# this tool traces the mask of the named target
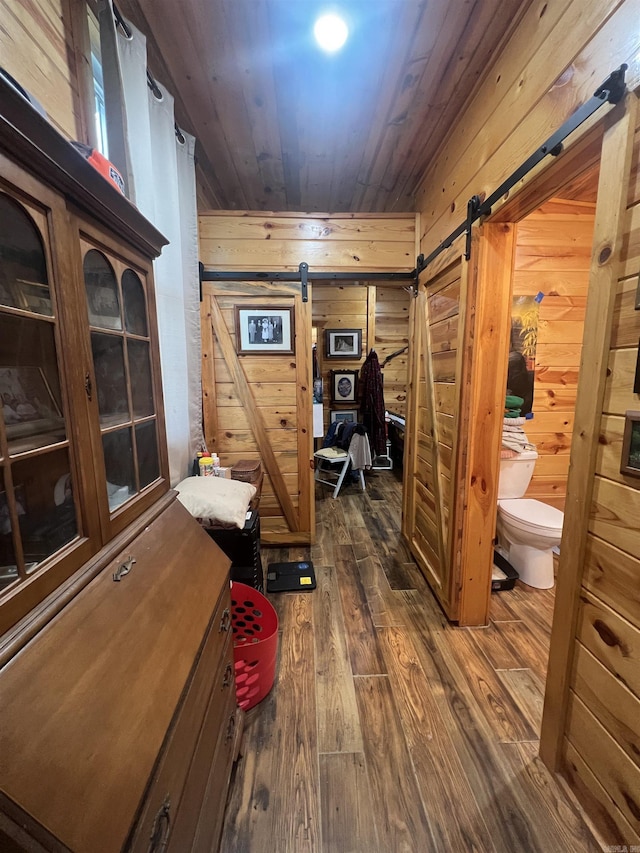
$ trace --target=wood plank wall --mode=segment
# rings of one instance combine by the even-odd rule
[[[640,652],[639,542],[640,489],[618,473],[621,415],[626,408],[640,408],[638,397],[632,394],[634,357],[638,344],[640,312],[633,312],[632,297],[637,281],[640,251],[640,194],[637,167],[634,172],[635,202],[629,210],[625,246],[625,276],[620,284],[606,407],[602,420],[603,441],[596,480],[578,634],[579,650],[572,680],[574,694],[565,749],[564,772],[594,819],[598,820],[607,844],[637,844],[640,831],[640,772],[638,768],[640,707],[637,675]],[[595,87],[624,62],[628,65],[626,83],[633,92],[640,84],[637,23],[640,16],[639,0],[535,0],[459,117],[439,155],[434,158],[415,194],[421,225],[420,251],[427,255],[464,220],[467,202],[473,195],[488,196],[594,92]],[[473,468],[477,477],[484,477],[482,465]],[[569,613],[557,617],[571,620]]]
[[[199,233],[201,254],[210,269],[234,271],[297,271],[301,262],[309,263],[310,272],[367,271],[371,272],[412,271],[416,263],[415,230],[415,216],[405,214],[349,214],[313,215],[302,213],[254,213],[246,211],[203,211],[200,218]]]
[[[575,405],[589,271],[595,205],[591,203],[552,199],[517,224],[516,232],[516,255],[514,267],[513,297],[545,295],[540,304],[535,368],[534,418],[524,426],[528,438],[537,447],[539,458],[526,496],[564,509]]]
[[[330,375],[332,370],[360,370],[371,347],[375,349],[381,365],[386,357],[408,345],[410,294],[400,285],[377,285],[364,282],[350,285],[314,283],[312,294],[312,321],[317,330],[319,368],[324,381],[324,417],[325,433],[329,424],[331,410],[355,408],[352,404],[332,405]],[[403,353],[392,360],[383,370],[385,404],[388,410],[401,415],[405,414],[406,400],[408,355]],[[325,330],[340,329],[362,329],[362,353],[359,359],[335,359],[326,357]]]
[[[409,344],[409,319],[410,307],[413,297],[406,288],[395,285],[376,285],[374,349],[375,347],[381,366],[386,358]],[[396,356],[383,368],[385,405],[389,411],[402,416],[406,415],[406,403],[409,359],[408,351]]]
[[[359,269],[382,272],[411,271],[415,264],[415,219],[413,215],[314,216],[307,214],[292,214],[210,211],[199,216],[200,257],[206,269],[214,271],[276,271],[297,270],[301,261],[307,261],[312,271],[339,272]],[[300,419],[295,392],[296,356],[284,359],[242,357],[249,386],[265,416],[279,466],[295,509],[302,498],[303,481],[309,470],[298,456],[295,438]],[[255,438],[237,400],[237,393],[229,384],[207,310],[203,310],[203,387],[206,433],[213,449],[220,448],[223,462],[257,454]],[[311,286],[312,322],[318,326],[320,354],[324,353],[323,328],[361,328],[363,332],[363,357],[360,361],[323,363],[324,377],[331,368],[359,369],[370,345],[375,339],[376,309],[376,290],[363,281],[361,285],[327,285],[316,283]],[[265,541],[282,544],[286,532],[280,504],[271,483],[266,481],[260,508]],[[236,288],[243,299],[259,305],[267,284],[246,282]],[[232,320],[234,297],[229,302],[225,297],[222,303],[225,324],[233,338],[235,333]],[[305,346],[311,352],[311,330],[307,343],[297,338],[296,351],[301,354]],[[329,415],[329,385],[325,381],[325,428]],[[287,385],[286,396],[275,398],[283,387]],[[394,334],[403,336],[397,316],[398,325]],[[207,285],[204,290],[214,292],[216,285]]]
[[[582,584],[564,751],[564,772],[592,813],[598,817],[608,843],[640,844],[640,583],[640,478],[620,474],[625,411],[640,409],[640,395],[633,393],[640,334],[640,311],[634,310],[640,270],[640,127],[634,145],[633,172],[623,235],[623,269],[617,287],[604,402]]]
[[[325,435],[330,422],[330,414],[332,410],[338,411],[358,408],[356,403],[347,403],[341,404],[332,402],[331,370],[360,370],[363,364],[374,336],[373,320],[375,309],[375,288],[363,283],[350,285],[314,284],[312,299],[312,323],[317,329],[318,340],[317,349],[319,367],[324,383],[323,412]],[[344,359],[326,358],[325,330],[340,329],[360,329],[362,333],[362,352],[360,358]]]
[[[44,106],[51,121],[62,134],[71,139],[81,139],[81,123],[78,113],[78,88],[74,54],[69,21],[72,0],[0,0],[0,65],[5,69]]]

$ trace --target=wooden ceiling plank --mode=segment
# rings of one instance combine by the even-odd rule
[[[257,55],[262,56],[265,48],[270,42],[270,29],[265,0],[254,0],[250,7],[242,4],[225,7],[227,26],[234,53],[234,64],[243,96],[253,144],[257,172],[260,178],[256,209],[263,209],[268,206],[286,209],[286,198],[282,151],[277,117],[278,113],[272,67],[264,63],[259,69],[252,65],[256,60],[256,54],[248,46],[262,46]]]
[[[478,82],[487,74],[493,52],[517,19],[523,4],[520,0],[509,0],[508,8],[499,0],[476,0],[464,21],[460,15],[449,14],[438,40],[437,49],[431,53],[427,66],[415,93],[414,108],[410,111],[402,128],[395,128],[395,138],[390,138],[390,155],[382,161],[386,169],[380,181],[380,193],[373,203],[376,208],[394,207],[403,210],[413,202],[413,195],[418,175],[423,173],[437,149],[437,141],[446,138],[452,120],[464,110],[464,106],[478,88]],[[406,187],[408,174],[413,177],[410,188]]]
[[[177,122],[196,137],[200,167],[207,177],[203,182],[207,196],[213,194],[222,207],[233,206],[231,200],[236,198],[236,205],[243,193],[235,167],[230,157],[226,140],[222,134],[216,111],[209,92],[200,88],[196,82],[206,74],[199,60],[199,47],[192,37],[191,16],[184,15],[184,9],[172,3],[166,8],[153,0],[119,0],[118,7],[124,16],[147,36],[148,67],[175,97]],[[211,167],[214,156],[216,168]]]
[[[427,169],[432,158],[446,140],[450,127],[472,99],[487,74],[500,47],[506,43],[521,21],[527,5],[518,0],[510,0],[510,4],[480,0],[474,6],[473,11],[456,44],[448,50],[448,59],[443,58],[443,69],[437,85],[437,112],[433,117],[434,105],[428,112],[415,110],[404,128],[389,166],[394,171],[382,181],[384,186],[393,185],[395,197],[390,196],[383,206],[405,209],[412,201],[419,179]],[[418,92],[417,104],[429,103],[428,93]],[[428,81],[429,71],[423,80]]]
[[[386,129],[400,126],[402,116],[409,111],[414,98],[414,91],[423,75],[430,54],[433,49],[442,25],[443,4],[438,4],[425,16],[425,8],[407,4],[402,7],[401,23],[398,27],[393,51],[396,59],[388,74],[389,82],[380,94],[371,133],[364,154],[353,199],[354,209],[365,210],[364,196],[368,188],[375,185],[374,167],[380,158]]]
[[[422,3],[408,3],[394,9],[393,19],[387,28],[389,36],[385,41],[385,52],[377,66],[377,74],[363,74],[357,98],[357,104],[349,106],[349,124],[335,151],[331,181],[330,204],[332,210],[360,209],[353,205],[363,164],[367,162],[367,151],[376,149],[380,139],[379,116],[383,114],[387,116],[392,108],[394,93],[408,83],[408,77],[402,74],[403,69],[397,58],[403,55],[419,30],[426,6]]]
[[[191,0],[191,7],[196,15],[192,37],[197,46],[198,53],[206,74],[206,87],[215,110],[216,120],[221,130],[243,193],[244,205],[256,209],[258,202],[255,177],[247,165],[256,162],[251,132],[251,125],[245,107],[242,89],[236,64],[233,60],[233,51],[229,48],[232,38],[227,26],[226,1],[213,3],[208,0]],[[216,158],[212,158],[213,164],[217,167]],[[203,117],[208,116],[205,110]],[[228,206],[236,207],[237,203]]]

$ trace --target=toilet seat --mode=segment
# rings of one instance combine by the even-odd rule
[[[519,528],[543,535],[547,531],[561,533],[564,519],[563,511],[542,502],[532,499],[515,499],[499,500],[498,505],[501,515]]]

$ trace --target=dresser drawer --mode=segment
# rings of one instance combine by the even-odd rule
[[[221,706],[230,698],[235,703],[235,688],[231,637],[229,585],[224,589],[211,622],[207,636],[182,704],[177,713],[151,779],[149,789],[144,801],[140,818],[126,849],[139,853],[155,850],[152,840],[157,842],[157,849],[163,850],[162,845],[171,834],[183,801],[188,799],[189,780],[187,779],[194,754],[203,736],[206,716],[211,705]],[[215,720],[211,723],[219,727],[221,721]]]
[[[189,849],[190,853],[210,853],[218,849],[226,801],[226,797],[234,755],[235,737],[235,728],[240,717],[239,709],[227,705],[224,714],[225,724],[221,730],[213,760],[207,768],[208,777],[195,837],[192,845]],[[171,853],[182,853],[178,848],[172,848]]]
[[[184,853],[192,850],[193,842],[206,795],[209,776],[219,747],[230,751],[233,747],[236,723],[239,710],[236,703],[235,690],[229,691],[225,686],[229,669],[233,672],[233,651],[230,645],[219,670],[201,731],[200,736],[174,826],[170,837],[169,850],[175,853]],[[215,808],[223,809],[226,798],[225,794],[229,779],[231,762],[228,771],[221,776],[222,787],[220,793],[220,802],[215,802]],[[208,813],[204,819],[210,819]],[[209,802],[209,809],[213,807]]]

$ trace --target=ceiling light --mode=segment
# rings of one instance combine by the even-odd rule
[[[327,52],[334,52],[340,49],[344,44],[348,36],[348,28],[344,20],[337,15],[333,14],[326,14],[318,18],[314,26],[314,35],[320,47]]]

